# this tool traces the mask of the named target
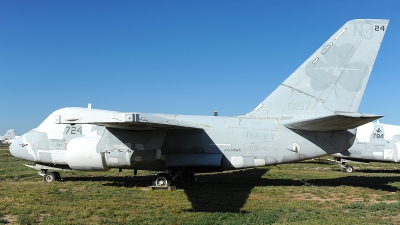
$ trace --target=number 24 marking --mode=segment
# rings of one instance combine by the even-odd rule
[[[384,31],[385,31],[385,26],[381,26],[377,25],[375,27],[375,31],[381,31],[379,30]]]

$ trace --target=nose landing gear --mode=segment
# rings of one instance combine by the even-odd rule
[[[351,166],[344,164],[347,162],[342,162],[341,165],[341,167],[343,171],[348,173],[352,173],[354,172],[354,168]]]
[[[351,166],[345,166],[345,169],[344,169],[347,173],[351,173],[354,172],[354,168]]]
[[[60,174],[57,172],[47,172],[47,170],[40,170],[38,173],[39,175],[43,177],[44,182],[52,182],[60,180],[61,178]]]

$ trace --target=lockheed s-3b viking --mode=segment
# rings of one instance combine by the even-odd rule
[[[122,112],[85,108],[63,108],[54,112],[37,127],[16,139],[10,147],[10,153],[16,157],[34,162],[30,167],[39,170],[45,181],[50,182],[61,178],[56,170],[106,171],[112,168],[163,171],[154,177],[154,185],[167,187],[171,185],[171,181],[180,177],[192,177],[197,172],[230,170],[293,162],[345,151],[352,145],[355,138],[356,127],[382,117],[378,115],[358,113],[358,109],[389,21],[374,19],[358,19],[349,21],[336,32],[262,102],[252,111],[244,115],[234,117],[155,114],[135,112]]]

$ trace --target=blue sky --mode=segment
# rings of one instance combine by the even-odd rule
[[[355,18],[387,19],[391,20],[360,107],[359,112],[386,115],[380,122],[400,125],[399,104],[400,88],[400,1],[354,1],[283,1],[279,0],[249,1],[97,1],[0,1],[0,69],[1,85],[0,136],[13,127],[18,135],[38,126],[50,113],[59,108],[76,106],[85,107],[91,102],[93,108],[123,111],[134,111],[152,113],[162,113],[212,115],[214,110],[218,110],[220,116],[235,116],[249,112],[263,100],[324,42],[347,21]]]

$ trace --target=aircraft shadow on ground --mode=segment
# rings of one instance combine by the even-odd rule
[[[400,190],[399,188],[389,185],[389,183],[396,182],[400,182],[400,177],[398,176],[383,177],[355,176],[346,176],[348,177],[343,177],[332,179],[316,179],[308,180],[306,181],[312,185],[332,187],[345,186],[358,187],[362,187],[377,190],[391,192],[396,192]]]
[[[379,169],[356,169],[355,172],[358,173],[395,173],[400,174],[400,170],[398,169],[389,169],[385,170]]]
[[[255,169],[243,170],[221,173],[196,175],[198,182],[190,181],[176,181],[172,184],[179,189],[183,189],[192,205],[192,208],[185,210],[191,212],[222,212],[247,213],[241,210],[246,202],[251,192],[254,187],[293,186],[303,186],[307,184],[299,180],[289,179],[270,179],[261,177],[270,169],[262,168]],[[389,183],[400,181],[400,176],[394,176],[381,177],[373,176],[347,176],[333,179],[315,179],[305,180],[306,183],[318,187],[336,187],[340,186],[361,187],[390,192],[396,192],[400,190],[399,188],[389,185]],[[104,182],[104,186],[114,186],[131,188],[132,187],[148,187],[151,183],[153,176],[149,175],[148,176],[126,177],[74,177],[64,178],[63,181],[81,181]]]
[[[206,212],[244,212],[239,210],[244,206],[253,188],[260,185],[270,185],[269,181],[273,182],[273,180],[267,180],[267,183],[262,183],[262,177],[269,169],[261,168],[263,169],[257,169],[241,170],[222,173],[204,174],[196,175],[197,182],[193,181],[187,181],[179,180],[172,183],[179,189],[183,189],[192,205],[192,208],[185,210],[195,212],[199,211]],[[64,177],[61,182],[74,181],[99,182],[104,182],[103,186],[112,186],[132,188],[133,187],[149,187],[154,177],[155,176],[147,175],[149,176],[108,177],[104,176],[94,177]]]
[[[240,210],[246,202],[253,188],[260,185],[260,181],[265,180],[261,178],[269,169],[262,168],[264,169],[256,169],[242,170],[208,175],[208,174],[197,176],[198,182],[193,183],[188,183],[186,182],[182,185],[189,200],[192,204],[192,209],[185,210],[195,212],[199,211],[204,212],[223,212],[246,213]]]
[[[102,176],[80,177],[64,177],[62,178],[62,182],[71,181],[75,181],[75,182],[79,181],[92,182],[107,182],[102,185],[106,186],[110,186],[125,187],[129,188],[134,187],[147,187],[151,184],[154,177],[153,175],[148,175],[146,176],[134,176],[114,177]]]
[[[327,165],[331,165],[335,164],[335,162],[326,160],[320,160],[316,159],[318,160],[311,160],[305,161],[293,162],[293,164],[318,164]]]

